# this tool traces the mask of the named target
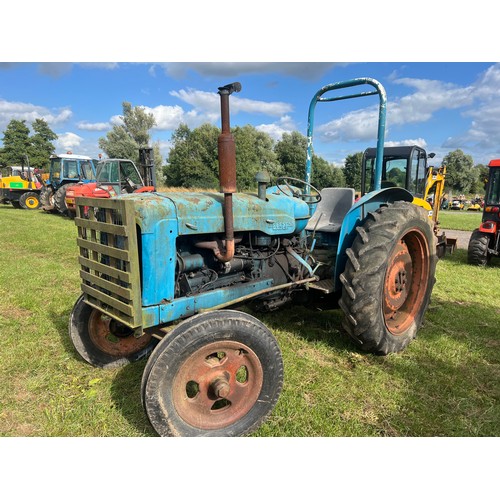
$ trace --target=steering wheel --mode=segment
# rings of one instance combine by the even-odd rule
[[[132,193],[133,192],[137,189],[137,185],[134,184],[132,180],[128,177],[126,177],[125,180],[126,184],[125,188],[128,193]]]
[[[276,183],[277,189],[287,196],[296,197],[300,198],[308,204],[312,205],[320,202],[322,198],[319,190],[315,187],[309,183],[303,180],[291,177],[285,176],[277,178]],[[316,194],[305,194],[297,191],[294,187],[290,185],[288,181],[295,183],[299,183],[310,188]],[[289,191],[287,192],[279,185],[284,183]]]

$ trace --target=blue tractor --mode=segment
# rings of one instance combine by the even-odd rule
[[[345,317],[343,327],[363,351],[382,354],[401,351],[416,335],[430,300],[436,264],[435,237],[426,212],[412,203],[413,196],[403,188],[381,188],[386,102],[385,91],[380,83],[368,77],[323,86],[312,99],[309,112],[307,161],[304,180],[281,177],[273,187],[264,173],[259,173],[257,194],[237,193],[235,144],[229,125],[229,95],[242,89],[238,82],[220,88],[222,128],[218,141],[221,192],[166,192],[127,194],[111,199],[82,198],[77,200],[77,225],[82,296],[76,302],[70,316],[69,333],[76,350],[88,362],[97,367],[116,367],[149,356],[142,376],[141,399],[152,426],[160,436],[237,436],[252,433],[272,411],[282,390],[283,364],[279,345],[270,330],[252,315],[233,308],[245,303],[269,312],[295,300],[317,307],[341,307]],[[311,185],[312,137],[315,104],[372,95],[380,98],[374,190],[355,202],[353,189],[330,187],[320,192]],[[355,86],[371,86],[371,90],[346,96],[324,97],[325,93]],[[82,208],[90,207],[86,216]]]
[[[75,186],[79,183],[87,183],[95,180],[96,168],[98,161],[87,156],[75,155],[71,152],[64,154],[55,154],[50,156],[50,167],[49,176],[41,190],[40,199],[42,209],[48,212],[57,213],[67,215],[68,209],[65,198],[67,189]]]

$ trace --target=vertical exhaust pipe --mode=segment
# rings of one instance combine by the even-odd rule
[[[235,249],[234,238],[233,207],[233,203],[232,194],[236,192],[236,155],[234,138],[230,132],[229,96],[234,92],[239,92],[242,88],[240,82],[235,82],[218,88],[221,104],[221,133],[218,139],[218,150],[219,172],[220,192],[224,194],[224,212],[225,242],[226,246],[225,253],[216,253],[217,259],[223,262],[228,262],[233,258]]]

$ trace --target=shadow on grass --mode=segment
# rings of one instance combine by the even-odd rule
[[[144,359],[135,363],[123,367],[118,370],[111,387],[111,396],[116,406],[128,422],[133,427],[144,436],[157,436],[149,422],[145,411],[142,405],[140,393],[141,383],[142,376],[146,362]]]
[[[116,406],[123,416],[129,423],[139,433],[146,436],[157,436],[149,423],[141,402],[140,392],[141,380],[146,361],[141,359],[138,362],[116,369],[116,375],[113,380],[111,387],[111,396]],[[90,366],[77,352],[70,338],[68,331],[68,324],[72,308],[60,313],[51,312],[50,316],[56,329],[59,334],[62,346],[66,352],[72,359],[76,360],[84,365]],[[95,370],[101,370],[99,367]]]

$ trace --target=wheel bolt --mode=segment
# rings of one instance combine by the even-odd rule
[[[227,397],[230,391],[230,386],[228,382],[225,378],[221,377],[219,377],[213,381],[211,385],[212,389],[217,397],[223,398]]]

